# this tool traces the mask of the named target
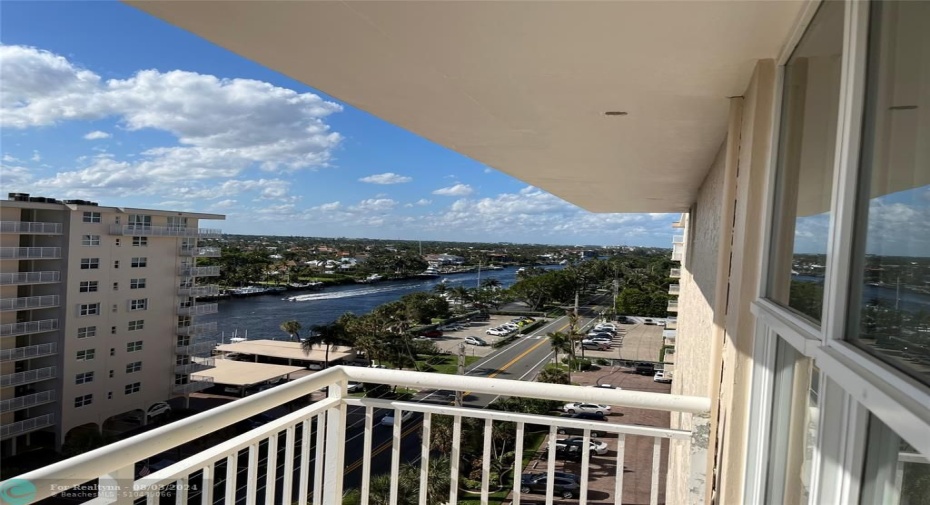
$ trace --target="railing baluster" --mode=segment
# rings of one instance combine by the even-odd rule
[[[336,405],[326,410],[326,445],[325,458],[324,500],[328,503],[335,503],[342,499],[343,489],[343,475],[345,468],[345,438],[347,405],[345,404],[346,386],[346,380],[340,380],[327,387],[327,399],[338,401]]]
[[[248,447],[248,465],[247,472],[246,495],[246,505],[255,505],[257,492],[257,475],[259,459],[259,446],[260,442],[256,442]]]
[[[493,422],[490,418],[485,420],[484,433],[484,441],[482,459],[482,467],[481,502],[482,505],[487,505],[489,493],[490,465]]]
[[[238,469],[238,450],[236,452],[228,456],[226,460],[226,484],[224,501],[228,504],[235,504],[236,492],[236,485]]]
[[[652,505],[658,505],[659,478],[661,448],[662,439],[658,437],[654,437],[653,455],[652,464],[651,480],[650,503]]]
[[[310,459],[311,431],[312,421],[312,417],[302,421],[300,468],[299,474],[298,495],[298,505],[307,505],[309,489],[310,469],[311,464]]]
[[[371,454],[372,446],[372,431],[374,415],[372,406],[365,406],[365,422],[363,440],[363,455],[367,455]],[[369,501],[371,464],[371,457],[363,457],[362,472],[361,495],[361,505],[368,505]]]
[[[175,481],[175,505],[186,505],[188,500],[188,483],[190,479],[191,474],[187,474],[186,478],[180,478]]]
[[[285,440],[284,471],[282,485],[282,502],[287,503],[292,503],[293,499],[293,484],[294,462],[295,429],[295,425],[291,425],[286,429],[285,436]]]
[[[583,429],[583,446],[581,470],[581,477],[579,497],[579,501],[580,505],[584,505],[587,503],[588,485],[588,480],[590,469],[590,429]],[[616,503],[620,503],[618,499]]]
[[[202,475],[201,496],[200,505],[212,505],[213,499],[214,484],[213,480],[215,476],[215,462],[202,469]]]
[[[159,505],[160,492],[158,487],[155,487],[154,490],[150,490],[146,491],[145,495],[146,499],[146,505]]]
[[[422,424],[421,443],[421,462],[420,477],[419,500],[419,505],[427,505],[427,494],[429,474],[430,445],[431,429],[431,413],[426,412],[424,416]]]
[[[277,443],[280,432],[275,432],[268,439],[268,452],[266,468],[265,491],[265,504],[269,504],[276,503],[274,497],[276,484],[277,464]]]
[[[625,447],[625,434],[618,434],[616,468],[617,468],[615,482],[615,491],[614,495],[616,503],[622,503],[624,469]]]
[[[553,505],[554,487],[554,475],[556,464],[556,447],[557,427],[553,425],[550,426],[548,444],[547,472],[546,485],[546,505]]]
[[[316,418],[316,439],[315,462],[313,494],[313,504],[315,505],[323,503],[322,499],[323,487],[324,459],[325,438],[326,426],[326,420],[325,413],[320,413]]]
[[[514,467],[513,473],[514,477],[513,490],[513,498],[512,505],[520,505],[521,497],[522,477],[523,467],[522,465],[523,455],[525,422],[518,422],[516,428]]]
[[[397,477],[399,473],[402,427],[402,419],[403,411],[399,408],[395,408],[394,413],[394,419],[392,427],[391,475],[393,476],[390,486],[389,503],[392,505],[396,505],[398,498],[399,479]]]
[[[458,488],[459,482],[460,447],[461,441],[461,426],[462,422],[460,414],[453,417],[453,435],[450,466],[450,498],[449,503],[457,503]]]

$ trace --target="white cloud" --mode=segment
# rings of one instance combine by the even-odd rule
[[[189,189],[205,190],[208,186],[190,183],[235,177],[251,167],[277,172],[316,168],[328,165],[343,136],[330,130],[324,119],[343,108],[312,93],[300,93],[259,81],[246,79],[223,79],[194,72],[143,70],[126,79],[104,80],[92,71],[79,68],[61,56],[31,47],[0,45],[0,64],[4,69],[4,85],[0,93],[0,124],[6,128],[22,129],[73,120],[92,120],[110,117],[117,119],[127,131],[153,129],[171,133],[177,140],[177,144],[151,147],[130,163],[107,156],[96,156],[87,167],[59,173],[42,181],[62,190],[65,195],[125,196],[154,193],[182,183]],[[281,195],[268,188],[263,196],[271,198]],[[100,138],[98,132],[91,132],[88,137]]]
[[[97,140],[110,138],[112,135],[108,133],[99,130],[95,130],[85,134],[83,138],[87,140]]]
[[[385,185],[407,183],[413,180],[411,177],[406,176],[402,176],[398,174],[387,172],[388,173],[376,174],[358,179],[361,182]]]
[[[342,209],[342,204],[338,201],[332,202],[323,204],[314,209],[319,210],[325,212],[330,212],[337,211]]]
[[[472,187],[466,184],[460,183],[450,187],[442,188],[433,191],[433,194],[437,195],[446,196],[466,196],[471,195],[474,191]]]
[[[8,154],[4,154],[2,158],[2,161],[6,163],[13,163],[20,162],[21,160]]]
[[[368,199],[360,201],[357,205],[353,206],[352,210],[364,212],[382,212],[390,210],[397,206],[397,202],[388,198],[381,198],[377,199]]]
[[[0,187],[4,187],[4,191],[15,192],[19,192],[27,189],[32,179],[32,175],[29,168],[22,166],[10,164],[5,155],[1,164],[0,162]]]
[[[433,203],[431,202],[433,201],[426,199],[421,199],[416,202],[415,201],[415,205],[420,206],[427,206]]]
[[[35,162],[39,162],[43,159],[42,158],[40,154],[37,150],[34,150],[33,153],[32,157],[30,159],[31,161]]]

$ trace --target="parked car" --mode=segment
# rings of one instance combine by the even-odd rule
[[[431,330],[425,331],[420,333],[421,336],[424,336],[430,338],[438,338],[443,336],[443,332],[442,331],[438,329],[433,329],[435,330]]]
[[[164,402],[157,402],[149,407],[144,414],[137,412],[126,417],[125,419],[130,422],[137,423],[141,423],[144,421],[150,421],[159,416],[169,414],[171,411],[171,406]]]
[[[363,384],[358,382],[349,382],[347,385],[347,391],[349,392],[353,392],[362,391],[363,389]]]
[[[547,490],[547,474],[524,474],[521,478],[521,493],[545,494]],[[555,494],[564,498],[573,498],[577,494],[580,487],[578,483],[574,480],[560,477],[554,477],[554,490]]]
[[[592,438],[589,440],[590,450],[592,454],[603,455],[608,452],[608,446],[605,442]],[[579,436],[556,440],[557,447],[561,445],[578,447],[579,452],[583,446],[583,437]]]
[[[478,337],[473,336],[469,336],[464,339],[464,343],[477,346],[488,346],[488,342]]]
[[[586,350],[608,350],[612,347],[609,343],[599,342],[595,342],[587,340],[583,340],[580,345]]]
[[[469,318],[474,321],[487,321],[490,319],[490,315],[485,313],[480,313],[470,317],[472,318]]]
[[[605,389],[622,389],[610,384],[597,384],[590,387],[593,387]]]
[[[616,331],[616,326],[612,323],[599,323],[601,324],[597,324],[594,328],[598,330],[603,329],[608,329],[614,331]]]
[[[486,330],[486,334],[491,335],[498,336],[502,336],[507,334],[508,332],[499,328],[492,328],[488,330]]]
[[[582,428],[566,427],[557,427],[557,433],[561,435],[584,436],[584,431]],[[597,430],[598,429],[593,429],[589,431],[590,437],[600,437],[604,436],[604,433]]]
[[[653,378],[654,382],[665,383],[672,383],[672,378],[671,374],[663,371],[657,371]]]
[[[582,461],[583,455],[582,447],[579,445],[574,445],[556,444],[556,459],[560,460],[578,462]],[[548,446],[543,451],[544,457],[548,457]],[[596,456],[595,452],[591,451],[589,454],[589,458]]]
[[[655,325],[657,324],[655,320],[650,318],[646,318],[645,320],[644,318],[644,324],[647,325]]]
[[[639,362],[635,364],[635,373],[643,375],[653,375],[655,372],[655,365],[652,363],[643,362]]]
[[[613,342],[613,338],[608,336],[594,336],[589,338],[583,339],[591,342],[600,343],[609,343]]]
[[[583,403],[568,403],[563,406],[563,410],[567,413],[571,414],[580,413],[594,413],[601,416],[610,414],[611,408],[610,406],[601,404]]]
[[[570,413],[566,412],[566,413],[561,414],[561,417],[571,418],[575,419],[586,420],[602,421],[606,421],[606,418],[604,414],[598,414],[595,412],[582,412]]]
[[[393,426],[395,413],[391,412],[392,413],[387,414],[381,419],[380,424],[383,426]],[[414,412],[410,411],[404,411],[401,418],[401,423],[405,422],[409,420],[414,416]]]

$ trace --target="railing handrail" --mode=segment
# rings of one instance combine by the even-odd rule
[[[57,342],[45,343],[0,350],[0,362],[23,359],[53,354],[57,353]]]
[[[4,285],[25,283],[60,282],[60,271],[35,271],[31,272],[8,272],[0,273],[0,285]]]
[[[47,367],[24,371],[0,376],[0,386],[5,387],[22,384],[26,381],[37,380],[44,380],[55,377],[57,373],[57,366],[50,366],[52,367]],[[17,381],[17,379],[22,379],[22,381]]]
[[[127,224],[123,225],[111,225],[111,233],[118,234],[161,236],[209,237],[218,237],[222,235],[222,231],[218,229],[203,228],[183,226],[164,226],[142,225]]]
[[[0,221],[0,232],[7,233],[27,233],[50,234],[60,234],[62,231],[62,226],[60,223],[40,222],[18,221]]]
[[[61,247],[0,247],[0,258],[34,257],[43,258],[57,258],[61,256]]]
[[[53,424],[55,418],[55,414],[45,414],[13,423],[3,425],[2,428],[3,435],[12,435],[26,431],[28,429],[36,429]]]
[[[43,320],[15,323],[9,323],[0,325],[0,335],[5,336],[10,336],[41,331],[51,331],[59,329],[58,319],[47,319]]]
[[[59,303],[59,295],[43,295],[41,296],[20,297],[12,298],[4,298],[0,299],[0,311],[21,310],[57,306]]]
[[[44,403],[48,403],[53,401],[57,398],[56,390],[49,390],[0,401],[0,412],[8,412]]]

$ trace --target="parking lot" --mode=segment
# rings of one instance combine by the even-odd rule
[[[613,505],[617,503],[649,503],[652,479],[653,438],[634,436],[626,436],[623,476],[623,500],[617,500],[614,495],[617,449],[617,437],[610,436],[599,439],[608,445],[608,453],[592,457],[589,468],[588,504]],[[628,390],[669,393],[671,385],[653,382],[652,376],[636,375],[632,370],[618,367],[606,367],[599,370],[572,374],[572,381],[582,386],[592,386],[598,384],[608,384]],[[609,423],[625,424],[666,428],[670,426],[669,412],[615,406],[607,419]],[[659,503],[664,503],[665,479],[667,468],[668,440],[662,442],[659,475]],[[547,461],[542,450],[532,459],[522,473],[542,473],[547,471]],[[557,461],[555,470],[581,475],[580,463],[567,461]],[[542,494],[523,494],[521,503],[536,504],[546,502]],[[559,499],[559,503],[577,503],[577,499],[567,500]],[[547,447],[547,438],[541,448]]]
[[[466,345],[466,354],[470,355],[482,357],[487,355],[494,351],[493,344],[507,337],[490,335],[486,334],[487,330],[511,321],[516,316],[504,315],[491,315],[489,321],[474,321],[470,323],[459,323],[466,327],[460,330],[444,330],[442,337],[432,339],[440,349],[454,354],[458,352],[458,348],[459,344],[463,343],[466,337],[472,336],[481,338],[490,345],[486,346]]]
[[[598,358],[653,362],[658,361],[661,348],[663,344],[663,338],[662,333],[665,326],[653,324],[645,324],[640,321],[633,324],[622,324],[616,323],[617,334],[611,343],[610,349],[602,350],[585,350],[584,354],[586,358],[594,359]]]

